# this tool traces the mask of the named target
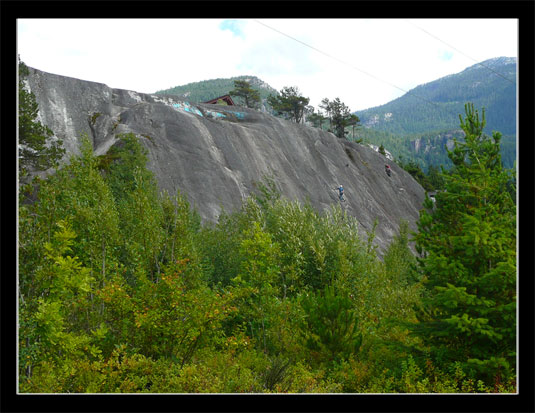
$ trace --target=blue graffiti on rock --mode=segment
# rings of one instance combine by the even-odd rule
[[[206,116],[215,119],[222,119],[230,117],[231,119],[234,117],[239,120],[244,120],[247,115],[243,112],[237,112],[229,111],[225,114],[217,111],[206,110]],[[187,102],[178,102],[171,105],[176,109],[203,117],[203,113],[196,107]]]
[[[174,108],[187,112],[196,114],[202,117],[203,115],[197,108],[191,105],[187,102],[180,102],[178,103],[173,104]]]
[[[209,115],[207,116],[217,119],[224,118],[228,117],[224,114],[219,112],[212,111],[208,111],[207,110],[206,115]]]
[[[217,120],[218,119],[228,118],[233,119],[234,117],[239,120],[244,120],[245,118],[245,113],[243,112],[234,112],[228,111],[225,113],[215,111],[207,110],[205,114],[207,116]]]

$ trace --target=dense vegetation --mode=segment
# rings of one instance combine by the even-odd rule
[[[415,258],[409,247],[410,234],[404,221],[381,261],[376,257],[372,233],[359,234],[356,221],[336,205],[321,215],[310,206],[284,200],[270,177],[257,184],[258,190],[238,211],[222,215],[216,225],[202,224],[183,194],[159,193],[152,173],[146,169],[146,152],[133,134],[120,135],[120,141],[105,155],[95,157],[89,139],[84,139],[81,154],[52,176],[20,191],[19,218],[19,387],[21,392],[372,392],[376,393],[415,392],[514,392],[516,388],[515,343],[515,209],[503,188],[508,176],[499,159],[499,135],[482,137],[474,114],[468,111],[465,129],[470,132],[466,144],[459,143],[450,155],[456,171],[444,180],[447,191],[422,213],[415,242],[421,254]]]
[[[451,168],[453,164],[448,156],[448,146],[451,148],[454,138],[460,141],[464,141],[464,132],[459,129],[440,132],[441,131],[421,133],[408,136],[400,136],[387,132],[365,127],[358,127],[354,134],[350,132],[347,136],[349,140],[360,141],[373,144],[377,146],[383,145],[394,157],[398,163],[410,161],[416,163],[424,171],[433,166],[443,166],[447,169]],[[514,168],[516,160],[516,135],[503,135],[501,142],[500,149],[503,165],[507,168]]]

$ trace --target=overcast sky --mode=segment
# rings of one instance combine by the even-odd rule
[[[310,98],[310,104],[317,108],[322,98],[339,98],[354,111],[385,104],[417,86],[460,71],[479,62],[499,56],[517,57],[518,23],[517,19],[260,19],[256,20],[208,19],[18,19],[17,52],[27,65],[46,72],[103,83],[110,87],[149,93],[197,81],[253,74],[278,90],[286,86],[297,86],[303,96]]]

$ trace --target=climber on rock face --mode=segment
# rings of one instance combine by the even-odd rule
[[[344,202],[345,201],[344,194],[344,189],[342,185],[340,184],[338,188],[337,189],[339,192],[339,197],[340,201]]]
[[[388,176],[391,176],[391,169],[389,165],[387,163],[385,166],[385,170]]]

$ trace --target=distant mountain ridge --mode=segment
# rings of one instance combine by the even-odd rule
[[[405,135],[459,129],[459,114],[464,114],[464,103],[473,102],[476,108],[485,108],[487,125],[485,130],[488,135],[495,129],[505,135],[516,134],[516,85],[517,59],[510,57],[498,57],[473,65],[456,74],[449,75],[428,83],[417,86],[401,97],[383,105],[355,112],[365,127],[400,135]]]
[[[449,75],[428,83],[417,86],[401,97],[383,105],[356,112],[362,123],[358,136],[368,142],[378,145],[383,144],[396,158],[413,159],[425,169],[430,165],[452,166],[445,150],[453,148],[453,138],[462,139],[459,116],[465,113],[464,105],[470,101],[479,112],[485,107],[486,126],[483,132],[490,136],[494,130],[502,134],[501,150],[503,165],[508,168],[513,167],[516,156],[516,89],[517,59],[509,57],[497,57],[471,66],[458,73]]]

